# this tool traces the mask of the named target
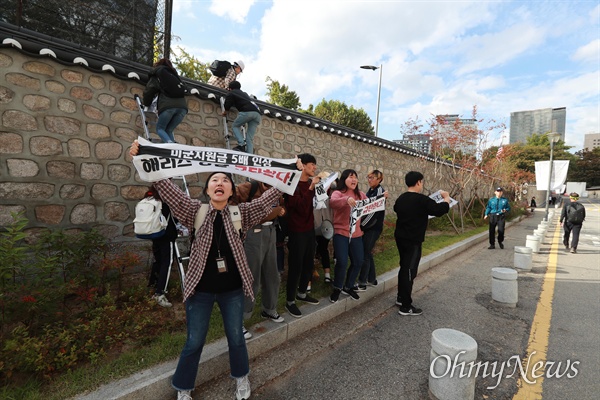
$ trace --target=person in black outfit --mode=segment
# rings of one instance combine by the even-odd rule
[[[238,115],[232,125],[232,129],[238,144],[233,150],[243,151],[252,154],[254,150],[253,145],[253,138],[261,121],[260,109],[249,95],[241,90],[241,85],[237,80],[229,83],[229,89],[230,93],[226,96],[224,106],[227,111],[234,106],[238,111]],[[245,143],[240,127],[247,123],[248,127],[246,134],[246,139]],[[227,112],[221,113],[224,117]]]
[[[533,209],[537,207],[537,205],[536,200],[534,195],[531,199],[530,205],[531,209],[531,213],[532,212],[535,210]]]
[[[170,268],[174,258],[177,235],[176,222],[172,216],[168,205],[162,201],[162,214],[168,219],[168,223],[165,234],[158,238],[152,239],[152,249],[155,260],[152,267],[148,286],[156,289],[153,297],[161,307],[171,307],[172,305],[166,297],[166,294],[170,272]],[[161,200],[157,190],[153,187],[146,193],[146,197],[153,197],[157,200]]]
[[[396,304],[400,306],[399,315],[422,315],[422,310],[413,306],[411,297],[414,280],[417,274],[422,250],[422,244],[425,238],[429,214],[438,217],[446,214],[449,210],[450,197],[448,192],[440,191],[445,202],[437,203],[429,197],[422,194],[424,177],[422,173],[415,171],[409,171],[405,177],[405,182],[408,187],[408,191],[399,196],[395,203],[394,207],[397,217],[395,232],[395,238],[400,258],[400,269],[398,275],[398,292]]]
[[[155,63],[154,68],[149,74],[149,79],[143,93],[143,106],[150,107],[153,102],[155,97],[158,96],[157,104],[158,118],[156,125],[156,132],[163,143],[175,143],[174,132],[175,128],[181,123],[188,112],[186,97],[169,97],[161,88],[161,84],[158,77],[160,74],[159,70],[165,70],[169,73],[179,78],[179,76],[176,70],[168,59],[163,58]]]
[[[571,253],[576,253],[579,240],[579,237],[586,214],[584,205],[578,202],[579,198],[579,193],[573,192],[569,194],[570,203],[565,205],[562,210],[560,218],[560,223],[564,230],[563,241],[566,250],[570,250]],[[578,220],[573,216],[577,214],[577,210],[580,210],[581,214],[581,220]],[[573,237],[569,244],[569,241],[572,231]]]

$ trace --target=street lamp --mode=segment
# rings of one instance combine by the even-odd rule
[[[379,82],[378,89],[377,108],[376,112],[375,131],[375,135],[377,138],[378,134],[378,123],[379,117],[380,97],[381,93],[382,71],[382,65],[381,63],[379,67],[370,65],[364,65],[359,67],[362,69],[367,69],[375,71],[375,70],[379,69]]]
[[[550,164],[549,168],[548,189],[546,199],[545,215],[544,220],[548,222],[549,208],[549,203],[551,196],[551,185],[552,181],[553,163],[553,154],[554,144],[560,139],[561,135],[555,132],[551,132],[546,134],[550,143]]]

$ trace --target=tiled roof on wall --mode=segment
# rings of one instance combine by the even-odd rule
[[[56,38],[0,21],[0,47],[12,47],[30,56],[39,57],[49,57],[64,65],[78,65],[97,73],[109,73],[122,80],[134,79],[145,85],[148,79],[148,74],[152,67],[123,59]],[[265,116],[328,132],[333,134],[342,136],[371,145],[385,148],[412,156],[424,158],[430,161],[435,161],[431,155],[419,152],[411,148],[327,121],[258,100],[256,101]],[[205,100],[209,100],[218,104],[220,97],[226,95],[225,90],[183,77],[184,82],[191,88],[191,94]]]

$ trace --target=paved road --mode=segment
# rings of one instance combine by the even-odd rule
[[[582,202],[586,207],[587,216],[582,230],[577,254],[571,254],[562,247],[562,234],[557,244],[557,263],[547,358],[561,364],[559,371],[564,372],[568,364],[576,362],[577,376],[571,379],[544,379],[542,385],[542,394],[544,399],[599,399],[600,393],[600,256],[600,204],[598,200],[592,201],[582,198]]]
[[[371,399],[428,399],[429,354],[432,331],[438,328],[453,328],[472,336],[478,342],[478,360],[499,367],[515,356],[526,358],[528,351],[545,352],[546,348],[536,350],[539,340],[531,342],[532,323],[539,338],[544,336],[536,322],[551,317],[550,331],[545,336],[550,344],[546,359],[560,361],[580,361],[579,373],[574,379],[539,379],[540,386],[524,385],[519,373],[511,375],[508,367],[501,374],[477,377],[475,399],[509,399],[516,395],[528,399],[542,398],[547,399],[598,399],[599,358],[598,354],[599,310],[599,257],[600,251],[598,206],[590,205],[578,254],[568,254],[558,247],[560,233],[558,223],[554,224],[542,244],[540,253],[533,256],[533,271],[519,273],[519,302],[516,308],[503,307],[491,301],[491,268],[496,267],[513,267],[513,246],[524,246],[526,234],[531,234],[542,218],[543,211],[507,229],[506,249],[487,250],[487,242],[477,245],[448,261],[421,274],[416,281],[415,304],[425,310],[423,316],[407,317],[398,315],[394,292],[388,292],[251,361],[251,380],[253,387],[253,399],[317,399],[340,398]],[[193,399],[214,399],[233,398],[233,384],[229,378],[225,377],[196,388]],[[547,289],[549,275],[555,284],[549,301],[551,313],[544,313],[540,301]],[[557,273],[549,274],[553,258]],[[533,388],[526,395],[520,387]],[[336,341],[327,338],[343,337]]]

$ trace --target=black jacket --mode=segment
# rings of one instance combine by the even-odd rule
[[[394,210],[397,214],[397,221],[395,231],[395,238],[415,243],[421,243],[425,240],[425,235],[428,223],[428,215],[439,217],[445,214],[449,211],[449,204],[446,202],[437,203],[432,199],[422,194],[413,192],[406,192],[399,196],[394,205]]]
[[[159,114],[166,109],[179,108],[188,109],[185,97],[181,98],[171,98],[162,92],[159,81],[156,75],[156,71],[161,68],[169,68],[163,65],[160,65],[152,70],[149,74],[149,80],[144,90],[142,103],[146,106],[150,106],[155,97],[158,95],[158,99],[157,110]]]
[[[240,112],[260,112],[260,110],[251,97],[246,93],[239,89],[230,90],[225,99],[225,109],[228,110],[232,107],[234,107]]]

